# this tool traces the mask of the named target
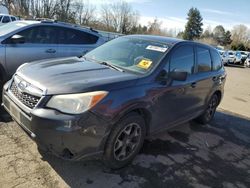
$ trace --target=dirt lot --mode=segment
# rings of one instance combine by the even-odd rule
[[[200,187],[240,187],[238,188],[250,187],[250,69],[245,69],[233,67],[227,67],[228,76],[225,91],[225,97],[217,112],[214,120],[209,124],[204,126],[191,122],[177,127],[156,137],[152,140],[146,141],[144,146],[141,152],[131,165],[121,170],[115,171],[111,171],[103,166],[100,162],[94,161],[72,163],[58,159],[54,157],[37,151],[36,144],[13,122],[5,123],[0,121],[0,187],[91,187]]]

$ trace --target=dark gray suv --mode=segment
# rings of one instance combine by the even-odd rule
[[[212,120],[216,109],[222,98],[226,74],[218,51],[210,46],[193,42],[155,36],[134,35],[117,38],[87,53],[83,58],[70,58],[54,60],[46,60],[27,64],[19,68],[11,80],[4,86],[3,97],[3,105],[13,118],[38,144],[40,148],[46,149],[61,157],[71,160],[79,160],[86,157],[100,157],[112,168],[119,168],[129,163],[139,151],[146,137],[184,122],[195,119],[202,123],[207,123]]]
[[[102,44],[105,42],[104,38],[96,31],[90,28],[85,28],[60,22],[50,21],[47,20],[43,21],[17,21],[9,23],[5,25],[1,26],[0,33],[0,87],[2,88],[3,82],[8,80],[15,72],[18,67],[22,64],[26,62],[43,59],[47,59],[59,57],[80,56]]]

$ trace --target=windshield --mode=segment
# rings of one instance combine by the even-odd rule
[[[247,55],[247,53],[243,52],[239,52],[243,55]]]
[[[15,22],[10,22],[1,26],[0,27],[0,36],[6,35],[7,34],[20,28],[26,26],[30,24],[27,22],[23,22],[17,21]]]
[[[84,56],[86,57],[100,62],[107,62],[120,68],[124,70],[129,70],[133,72],[143,73],[147,72],[157,65],[159,61],[164,55],[168,48],[169,47],[165,44],[158,42],[135,38],[124,37],[120,37],[109,42],[93,50]]]
[[[227,53],[230,55],[234,55],[234,53],[232,52]]]

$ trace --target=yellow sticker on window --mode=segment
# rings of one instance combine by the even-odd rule
[[[152,62],[153,61],[149,60],[144,59],[140,61],[137,65],[137,67],[144,69],[147,69],[151,66]]]

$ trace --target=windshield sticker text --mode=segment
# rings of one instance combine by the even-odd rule
[[[150,45],[146,47],[146,49],[160,52],[167,52],[165,51],[169,48],[156,46]]]

